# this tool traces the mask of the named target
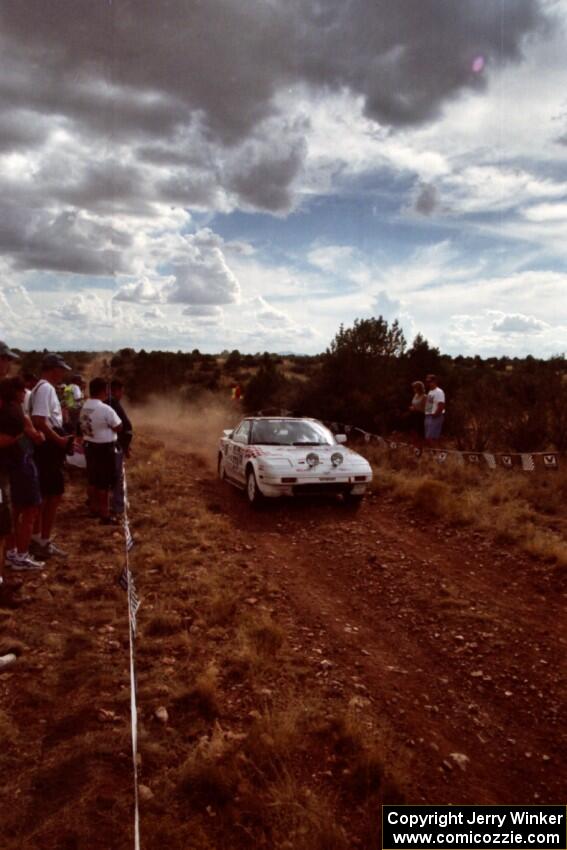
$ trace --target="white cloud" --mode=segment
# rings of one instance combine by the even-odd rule
[[[511,334],[540,333],[550,326],[549,325],[533,316],[528,316],[521,314],[505,314],[496,319],[492,324],[492,330],[505,334]]]
[[[340,269],[350,268],[352,259],[355,252],[352,246],[345,245],[341,246],[337,245],[322,245],[311,249],[307,256],[308,261],[313,265],[325,272],[330,272],[335,273]]]
[[[136,282],[131,282],[123,285],[118,291],[114,297],[119,301],[135,303],[139,304],[157,302],[163,301],[163,288],[165,284],[170,278],[165,281],[161,280],[150,280],[146,277]]]
[[[143,317],[147,319],[164,319],[164,314],[157,305],[152,305],[143,313]]]
[[[207,318],[211,318],[219,320],[223,318],[223,311],[221,307],[208,305],[191,305],[184,308],[183,315],[191,316],[198,318],[202,317]]]
[[[567,203],[559,203],[555,204],[543,204],[535,205],[526,209],[524,214],[527,219],[536,222],[558,222],[567,223]],[[559,194],[567,195],[567,183]]]

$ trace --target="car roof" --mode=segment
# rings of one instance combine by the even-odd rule
[[[250,421],[272,421],[276,420],[285,421],[307,421],[316,422],[319,424],[323,424],[318,420],[311,417],[304,417],[282,416],[275,415],[273,416],[252,416],[244,417],[243,421],[247,420]]]

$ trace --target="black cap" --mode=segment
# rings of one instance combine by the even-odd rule
[[[61,368],[67,371],[71,371],[71,367],[67,364],[61,355],[56,353],[48,353],[44,355],[42,362],[42,368],[45,370],[55,368]]]
[[[0,357],[15,360],[20,360],[20,356],[13,351],[2,341],[0,341]]]

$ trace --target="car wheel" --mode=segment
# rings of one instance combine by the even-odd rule
[[[222,454],[219,454],[218,461],[218,476],[221,481],[226,480],[226,472],[224,458]]]
[[[246,475],[246,493],[249,504],[256,507],[262,503],[264,498],[258,486],[253,468],[249,468]]]

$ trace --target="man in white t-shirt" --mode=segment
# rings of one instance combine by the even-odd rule
[[[62,410],[56,388],[71,369],[60,354],[48,353],[43,358],[40,379],[31,392],[28,403],[29,414],[36,429],[45,435],[45,441],[35,447],[35,461],[38,471],[42,501],[40,530],[32,536],[37,555],[43,560],[52,556],[66,557],[67,553],[55,545],[51,539],[58,508],[64,492],[64,465],[66,453],[69,449],[70,436],[64,432]]]
[[[94,378],[89,385],[90,398],[83,404],[80,415],[80,424],[86,455],[89,504],[92,513],[100,518],[101,524],[110,524],[116,521],[110,514],[110,495],[116,483],[116,463],[115,459],[117,434],[122,428],[121,419],[111,406],[104,401],[108,396],[107,382],[102,378]]]
[[[430,446],[437,446],[441,437],[443,425],[445,409],[445,392],[438,386],[437,377],[431,373],[426,379],[426,385],[428,390],[425,408],[425,435],[426,443]]]

